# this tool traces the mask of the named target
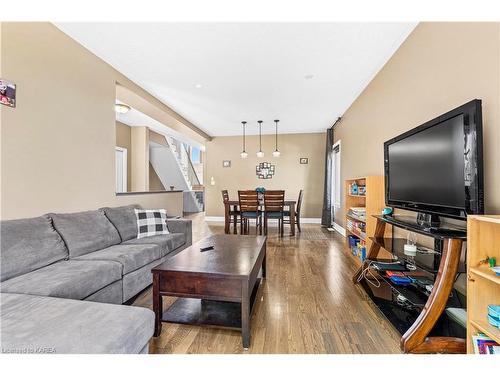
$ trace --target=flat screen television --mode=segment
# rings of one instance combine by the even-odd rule
[[[386,206],[394,207],[432,215],[439,222],[439,216],[465,220],[468,214],[484,214],[483,191],[482,119],[481,100],[476,99],[446,113],[384,143],[385,185]]]

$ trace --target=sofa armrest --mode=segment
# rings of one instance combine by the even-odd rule
[[[167,226],[168,228],[171,233],[184,233],[186,237],[186,241],[185,245],[186,247],[191,245],[192,243],[192,221],[187,219],[168,219],[166,220]]]

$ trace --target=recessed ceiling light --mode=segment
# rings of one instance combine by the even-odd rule
[[[197,88],[198,89],[203,87],[202,84],[195,84],[195,88]]]
[[[313,74],[308,74],[303,77],[307,80],[308,80],[312,79],[314,76]]]
[[[115,103],[115,112],[117,113],[124,114],[130,111],[131,107],[123,103]]]

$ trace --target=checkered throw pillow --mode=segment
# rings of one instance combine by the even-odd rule
[[[138,234],[137,238],[147,237],[162,234],[169,234],[168,228],[166,222],[167,214],[165,209],[149,210],[135,209],[135,213],[137,218]]]

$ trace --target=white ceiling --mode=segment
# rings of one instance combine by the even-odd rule
[[[157,23],[57,23],[59,28],[158,98],[201,129],[213,136],[242,134],[240,121],[246,120],[249,135],[258,133],[257,120],[264,120],[263,133],[274,132],[274,119],[280,119],[280,133],[322,132],[342,115],[397,49],[417,24],[411,23]]]
[[[182,134],[165,125],[145,114],[141,112],[134,108],[132,108],[126,113],[116,113],[116,119],[121,122],[129,126],[145,126],[159,134],[172,137],[176,139],[205,151],[205,146],[200,143],[188,138]],[[118,99],[117,102],[122,103]]]

